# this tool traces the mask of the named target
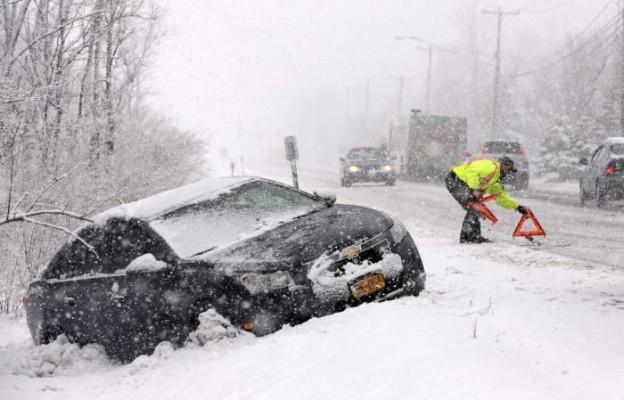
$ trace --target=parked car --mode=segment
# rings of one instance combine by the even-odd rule
[[[581,173],[579,185],[580,200],[581,204],[587,204],[587,200],[595,200],[595,204],[599,206],[603,206],[607,204],[608,200],[613,200],[624,199],[624,137],[613,137],[605,140],[594,152],[590,160],[586,158],[581,158],[580,163],[587,166]]]
[[[384,149],[373,147],[360,147],[350,149],[345,158],[340,158],[342,175],[341,178],[341,185],[345,187],[351,186],[353,183],[362,182],[383,182],[387,185],[394,185],[396,180],[396,173],[390,156]]]
[[[528,161],[524,147],[520,142],[512,141],[496,140],[498,141],[487,141],[482,144],[480,151],[482,157],[494,159],[498,159],[503,156],[508,156],[514,161],[514,165],[517,170],[515,174],[509,175],[503,183],[513,189],[523,190],[528,189],[529,183],[529,168]]]
[[[384,300],[406,295],[417,296],[424,287],[426,276],[420,256],[412,238],[402,223],[387,214],[360,206],[335,204],[335,196],[310,194],[263,178],[234,177],[208,179],[105,211],[74,233],[76,237],[61,247],[37,279],[29,285],[25,299],[28,325],[35,344],[47,344],[61,334],[77,344],[100,343],[112,358],[128,362],[140,354],[150,353],[159,342],[167,340],[179,346],[198,325],[198,316],[205,311],[214,310],[236,327],[260,335],[270,334],[286,324],[295,324],[366,302]]]

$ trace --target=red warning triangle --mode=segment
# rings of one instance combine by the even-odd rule
[[[546,234],[544,230],[535,216],[532,211],[528,209],[526,214],[523,214],[521,218],[512,235],[513,237],[520,236],[530,237],[535,236],[545,236]],[[523,227],[526,221],[530,219],[534,227],[530,230],[523,230]]]
[[[468,207],[470,207],[474,209],[478,212],[485,218],[489,219],[494,225],[498,222],[497,218],[491,211],[484,203],[488,201],[494,200],[500,195],[497,193],[485,197],[479,202],[467,202]]]
[[[497,222],[497,218],[491,211],[488,207],[481,203],[474,203],[470,202],[469,201],[468,206],[474,209],[478,212],[484,217],[488,219],[494,224]]]

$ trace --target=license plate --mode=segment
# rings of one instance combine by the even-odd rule
[[[350,287],[351,293],[357,300],[369,294],[377,292],[385,287],[385,281],[383,275],[380,273],[376,273],[364,277],[353,283]]]

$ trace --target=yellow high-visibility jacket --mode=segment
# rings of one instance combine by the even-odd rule
[[[498,162],[488,159],[479,159],[459,164],[451,169],[457,175],[459,179],[465,182],[471,190],[481,189],[490,194],[499,194],[495,201],[502,207],[510,209],[516,209],[519,205],[517,201],[507,193],[500,180],[500,166]]]

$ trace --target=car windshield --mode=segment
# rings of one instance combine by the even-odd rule
[[[500,141],[502,142],[486,142],[483,146],[483,153],[506,154],[521,154],[521,147],[519,143],[515,142],[506,142]]]
[[[180,257],[186,258],[229,245],[249,237],[255,236],[284,222],[326,207],[322,201],[317,201],[299,192],[269,182],[255,182],[246,185],[217,199],[186,207],[170,213],[159,219],[150,222],[150,226],[163,237]]]
[[[611,152],[616,155],[624,155],[624,143],[619,143],[611,145]]]
[[[377,148],[354,148],[349,151],[346,158],[353,160],[378,159],[383,159],[387,158],[386,152],[381,149]]]

